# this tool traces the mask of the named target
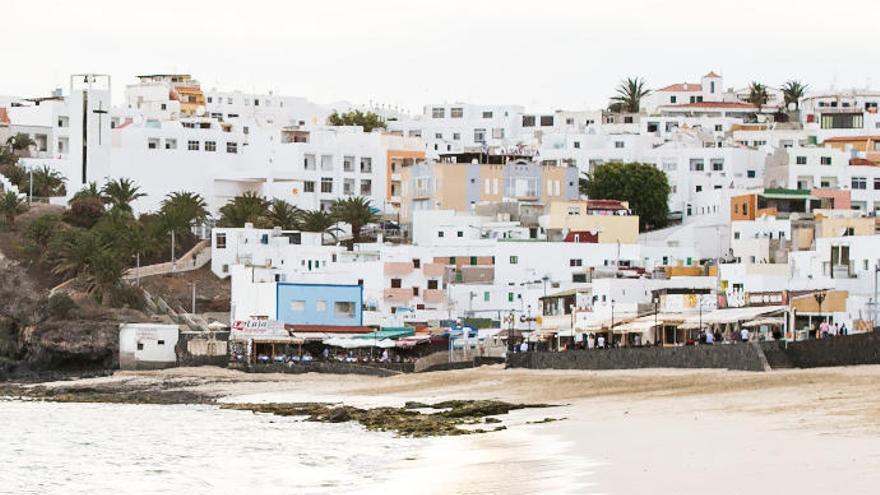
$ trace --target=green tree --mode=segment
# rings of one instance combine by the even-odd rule
[[[71,201],[79,199],[90,198],[96,199],[104,203],[104,198],[99,187],[95,181],[91,181],[79,191],[75,193]]]
[[[255,192],[247,192],[238,196],[228,202],[219,210],[220,216],[218,226],[222,227],[239,228],[243,227],[245,223],[252,223],[256,226],[262,226],[269,211],[269,202]]]
[[[767,104],[769,97],[766,86],[761,83],[752,81],[750,84],[748,102],[760,109]]]
[[[120,178],[107,182],[104,186],[101,191],[104,202],[114,209],[119,209],[130,213],[132,211],[131,204],[134,201],[147,195],[144,193],[140,192],[140,187],[132,180],[125,178]]]
[[[336,221],[330,213],[318,210],[307,210],[302,213],[301,220],[300,229],[307,232],[318,232],[322,234],[322,242],[324,234],[329,234],[335,241],[337,238],[336,234],[339,230],[336,226]]]
[[[281,199],[274,199],[271,203],[267,214],[265,218],[266,225],[272,227],[279,227],[284,230],[295,230],[299,229],[300,223],[300,218],[302,213],[300,209]]]
[[[327,121],[328,125],[335,126],[361,126],[365,132],[370,132],[377,128],[385,128],[386,124],[381,117],[373,112],[368,112],[364,113],[359,110],[349,111],[351,112],[340,113],[335,111],[328,117]]]
[[[668,221],[668,198],[670,191],[667,176],[651,164],[614,162],[596,166],[581,185],[582,192],[592,199],[613,199],[628,202],[631,210],[639,216],[640,229],[647,230],[664,227]]]
[[[358,243],[361,239],[361,231],[366,225],[380,221],[379,216],[371,205],[370,200],[359,196],[334,201],[331,211],[333,218],[339,221],[350,224],[352,232],[352,243]]]
[[[8,138],[7,143],[13,151],[23,151],[27,150],[31,146],[37,145],[27,134],[19,133],[15,135]]]
[[[639,113],[642,98],[650,94],[650,90],[646,87],[647,83],[644,79],[637,77],[633,77],[622,80],[616,89],[616,95],[611,98],[612,104],[610,108],[612,108],[619,112]]]
[[[18,196],[14,191],[7,191],[4,193],[0,193],[0,214],[9,228],[11,230],[15,230],[15,221],[16,217],[28,211],[29,207],[26,201]]]
[[[42,249],[47,248],[51,240],[58,231],[63,228],[61,216],[56,214],[47,214],[39,217],[29,224],[24,236],[36,246]]]
[[[99,199],[91,197],[85,197],[78,199],[72,199],[69,204],[69,209],[65,211],[63,217],[65,222],[71,225],[88,229],[95,225],[106,212],[103,202]]]
[[[7,179],[21,191],[27,191],[27,186],[29,178],[27,170],[17,163],[18,158],[15,156],[13,161],[7,161],[0,166],[0,174],[4,175]]]
[[[49,197],[64,196],[66,193],[65,182],[66,178],[61,173],[47,165],[43,166],[32,171],[33,189],[33,193],[35,197]],[[22,191],[28,191],[30,185],[26,183],[24,189],[19,188]],[[30,181],[30,177],[26,180]]]
[[[179,191],[168,194],[161,204],[159,212],[162,221],[165,225],[166,230],[175,232],[175,235],[183,237],[190,235],[193,226],[206,221],[209,216],[207,204],[200,194],[184,191]]]
[[[783,84],[782,88],[786,109],[793,103],[796,110],[799,109],[799,100],[804,97],[809,86],[796,80],[789,80]]]
[[[102,299],[104,293],[117,284],[125,270],[125,263],[123,258],[110,242],[101,239],[101,235],[96,232],[77,229],[72,229],[67,231],[63,231],[51,241],[47,258],[54,274],[70,278],[75,278],[83,287],[87,293],[95,295],[98,300]]]

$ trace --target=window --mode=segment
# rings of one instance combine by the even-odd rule
[[[704,169],[704,161],[701,159],[691,159],[690,162],[690,170],[693,171],[703,171]]]
[[[676,104],[677,102],[677,96],[673,95],[674,96],[670,96],[670,103],[672,104]]]
[[[214,141],[205,141],[205,151],[208,152],[212,152],[216,151],[216,142]]]
[[[513,265],[518,264],[518,256],[512,255],[514,256],[510,256],[509,261],[510,264]]]
[[[828,156],[824,156],[820,158],[820,163],[821,165],[830,166],[832,163],[832,158]]]
[[[414,269],[420,269],[421,266],[420,259],[413,259],[412,261]]]
[[[740,239],[740,232],[736,231],[738,232],[734,232],[734,239],[736,240]]]
[[[345,156],[343,159],[343,171],[346,172],[354,172],[354,164],[355,158],[352,156]]]
[[[535,127],[536,123],[536,120],[535,116],[524,115],[522,118],[522,127]]]
[[[824,129],[854,129],[863,127],[863,114],[859,113],[857,114],[821,114],[820,128]]]
[[[463,231],[457,231],[457,237],[459,238],[463,238]]]
[[[482,143],[485,142],[486,138],[486,129],[474,129],[474,142]]]
[[[159,148],[159,139],[157,138],[149,138],[148,141],[148,149],[154,150]]]
[[[315,310],[318,312],[323,312],[327,311],[327,302],[324,300],[317,300],[315,303]]]
[[[571,259],[569,260],[570,264],[570,267],[581,267],[583,262],[583,260],[581,259]]]
[[[360,196],[372,196],[372,187],[370,179],[362,179],[360,186]]]
[[[454,107],[450,109],[450,117],[459,119],[463,117],[463,108],[459,107]]]
[[[491,111],[483,111],[482,114],[482,118],[485,119],[489,119],[493,118],[493,112]]]
[[[807,163],[807,157],[805,156],[797,156],[796,159],[796,164],[799,165],[806,165]]]
[[[350,301],[335,301],[334,304],[334,316],[338,318],[354,318],[355,314],[355,303]]]
[[[361,157],[360,164],[360,173],[372,173],[372,157]]]
[[[441,107],[436,107],[432,109],[432,118],[436,119],[440,119],[445,118],[445,108]]]
[[[408,133],[409,137],[421,137],[422,133],[421,134],[421,130],[409,130]]]
[[[548,116],[541,116],[540,121],[540,125],[543,127],[549,127],[554,125],[554,116],[550,115]]]
[[[695,185],[695,192],[700,192],[702,191],[702,187],[701,185],[697,185],[696,187]]]
[[[315,156],[310,154],[306,154],[303,158],[303,164],[305,170],[316,170],[316,163]]]
[[[867,189],[867,181],[865,177],[852,177],[851,188],[854,190],[863,190]]]
[[[314,193],[315,191],[315,182],[313,181],[304,181],[303,184],[303,188],[304,192],[309,193]]]
[[[508,302],[513,302],[514,300],[514,293],[512,292],[508,292]]]
[[[723,130],[723,126],[720,124],[716,124],[714,130],[715,128],[715,132],[722,132]]]
[[[880,190],[880,178],[875,178],[874,181],[874,187],[873,185],[874,190]]]
[[[321,193],[333,193],[333,177],[321,177]]]
[[[305,311],[305,301],[303,300],[292,300],[290,303],[290,310],[294,312],[301,312]]]
[[[489,291],[485,291],[483,295],[483,298],[484,302],[490,302],[491,296],[490,292]]]
[[[177,149],[177,140],[175,139],[167,138],[165,141],[165,149],[168,150]]]
[[[444,231],[438,231],[437,233],[437,237],[439,238],[443,238],[444,236]]]
[[[580,149],[580,147],[581,143],[578,141],[574,141],[573,146],[576,149]]]
[[[747,178],[756,178],[756,171],[754,170],[747,170]]]
[[[625,142],[623,141],[615,141],[615,143],[614,144],[616,149],[623,149],[625,146]]]
[[[236,142],[227,142],[226,145],[226,152],[228,153],[232,153],[234,154],[238,152],[238,147]]]
[[[197,141],[189,140],[187,146],[188,146],[188,150],[193,151],[197,151],[200,149],[200,145],[199,141]]]
[[[391,284],[391,288],[401,288],[402,284],[402,279],[396,278],[392,278],[390,282]]]
[[[461,135],[459,132],[455,132],[454,134],[453,132],[453,140],[457,141],[461,139]]]
[[[710,161],[712,168],[713,171],[723,171],[724,169],[724,160],[722,159],[713,159]]]
[[[343,195],[354,195],[355,185],[355,180],[350,178],[343,178]]]
[[[428,280],[427,282],[427,286],[428,290],[437,290],[438,288],[438,281],[436,280]]]
[[[435,139],[442,140],[443,138],[443,134],[441,133],[435,133]]]
[[[216,244],[216,248],[219,249],[225,249],[226,247],[226,243],[227,239],[225,233],[217,233],[215,237]]]
[[[139,350],[139,351],[144,349],[144,344],[142,342],[138,342],[137,345],[137,350]]]
[[[493,128],[492,133],[492,138],[495,139],[504,139],[504,129],[502,128]]]
[[[333,171],[333,155],[321,155],[321,171]]]

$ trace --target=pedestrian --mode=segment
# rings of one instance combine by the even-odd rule
[[[750,337],[750,333],[748,329],[747,328],[743,328],[740,333],[741,341],[744,342],[748,342]]]
[[[846,323],[842,323],[840,329],[840,335],[846,336],[847,334],[848,336],[848,330],[845,324]]]
[[[603,335],[599,335],[597,339],[597,342],[596,347],[599,349],[604,349],[605,347],[605,338]]]
[[[713,345],[714,343],[714,335],[711,331],[706,331],[704,337],[704,344],[709,345]]]

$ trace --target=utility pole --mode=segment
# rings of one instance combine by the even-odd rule
[[[28,172],[29,170],[29,190],[28,203],[32,205],[33,197],[33,191],[34,187],[33,180],[33,167],[29,167]]]
[[[194,316],[196,313],[196,282],[192,282],[192,292],[191,307],[191,311]]]
[[[172,272],[176,272],[175,257],[175,233],[173,229],[171,232],[171,264]]]

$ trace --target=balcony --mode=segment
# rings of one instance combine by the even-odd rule
[[[423,292],[423,299],[425,303],[430,304],[440,304],[446,301],[446,296],[444,291],[437,289],[428,289]]]
[[[422,265],[422,271],[425,277],[443,277],[445,270],[445,265],[438,263],[426,263]]]
[[[388,288],[383,290],[383,298],[388,303],[401,303],[408,304],[414,297],[412,288]]]
[[[412,262],[386,262],[384,265],[384,274],[391,276],[404,276],[409,274],[414,271],[414,266]]]

